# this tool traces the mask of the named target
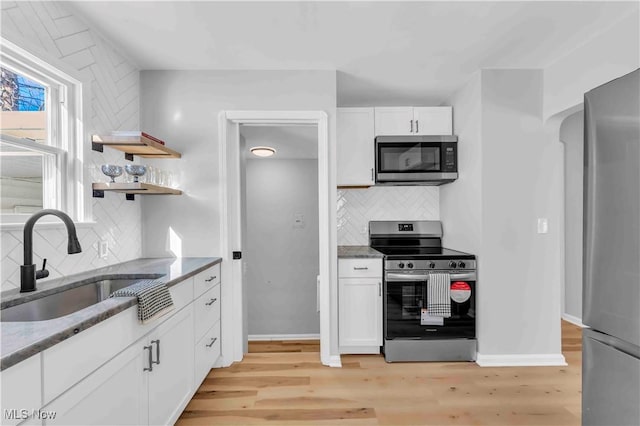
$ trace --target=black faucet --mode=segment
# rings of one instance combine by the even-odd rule
[[[36,291],[36,280],[42,278],[49,276],[49,271],[45,269],[46,263],[46,259],[44,259],[42,270],[36,270],[36,265],[32,264],[33,244],[33,228],[38,219],[46,215],[52,215],[56,216],[62,220],[66,227],[68,235],[68,254],[75,254],[81,252],[81,247],[77,238],[75,226],[70,217],[65,213],[61,211],[53,209],[44,209],[32,215],[25,224],[24,233],[24,265],[20,265],[21,281],[20,293]]]

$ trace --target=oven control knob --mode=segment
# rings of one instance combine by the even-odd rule
[[[456,268],[457,264],[455,261],[450,261],[449,263],[449,267],[452,268]]]
[[[458,262],[458,267],[461,268],[465,268],[466,266],[465,262],[461,261]]]
[[[407,266],[409,268],[413,268],[414,264],[413,266],[413,263],[408,263]]]
[[[404,263],[400,263],[399,262],[398,267],[402,269],[402,267],[403,269],[405,265]]]
[[[436,267],[434,266],[436,266],[434,262],[430,262],[428,266],[428,267],[432,269]]]

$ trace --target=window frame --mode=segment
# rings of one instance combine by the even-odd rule
[[[8,143],[54,156],[55,161],[43,166],[43,208],[54,208],[64,211],[76,222],[84,222],[91,217],[90,206],[84,193],[84,182],[88,181],[84,169],[84,151],[83,146],[85,122],[84,118],[89,116],[87,109],[89,104],[88,87],[81,79],[70,74],[72,71],[58,60],[41,54],[35,55],[1,37],[3,47],[0,51],[0,62],[4,66],[51,88],[46,100],[49,111],[47,124],[48,128],[47,145],[27,139],[1,135],[2,140]],[[0,227],[9,229],[22,226],[30,216],[29,214],[0,214]],[[44,199],[49,196],[56,198],[54,204]],[[59,222],[52,218],[44,217],[41,221]],[[55,189],[50,186],[53,180]]]

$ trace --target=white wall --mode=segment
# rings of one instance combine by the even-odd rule
[[[560,354],[560,263],[559,242],[561,198],[558,192],[561,181],[560,145],[546,134],[542,119],[543,93],[543,74],[541,70],[482,70],[482,244],[480,261],[481,277],[479,295],[479,352],[485,355],[498,354]],[[536,218],[547,218],[549,222],[549,234],[536,234]]]
[[[218,116],[221,111],[247,110],[324,111],[328,114],[330,160],[335,157],[336,71],[142,71],[141,76],[141,125],[145,130],[166,140],[168,145],[184,154],[180,160],[162,161],[162,167],[173,170],[179,177],[184,195],[169,197],[148,197],[143,200],[143,254],[152,257],[173,254],[169,245],[172,235],[183,256],[219,256],[221,252],[219,236],[220,220],[218,169]],[[337,329],[337,307],[332,305],[330,314],[331,330],[330,354],[338,354]],[[331,263],[330,283],[331,301],[337,300],[337,264]],[[240,341],[241,336],[231,336],[231,340],[225,339],[229,332],[222,331],[223,342]],[[231,297],[230,287],[225,291],[223,274],[223,297]],[[227,312],[222,313],[223,318],[231,316],[231,305],[227,303]],[[335,200],[335,187],[329,187],[330,197]],[[330,167],[333,171],[335,166],[330,161]]]
[[[546,67],[544,71],[545,88],[544,105],[544,117],[547,118],[583,102],[584,93],[598,86],[628,73],[640,67],[640,11],[636,10],[600,33],[595,35],[569,54]]]
[[[250,336],[261,335],[319,334],[319,317],[316,307],[316,278],[319,273],[318,160],[303,160],[249,159],[246,164],[246,180],[247,244],[244,249],[247,268],[248,320],[248,332]],[[303,224],[296,226],[295,218],[299,214],[303,215]]]
[[[564,205],[565,217],[564,221],[565,227],[565,248],[564,252],[565,264],[564,280],[565,286],[563,313],[571,316],[573,320],[582,321],[582,278],[583,230],[583,192],[584,186],[583,182],[584,134],[584,121],[583,110],[571,115],[564,120],[560,129],[560,141],[564,143],[564,164],[565,196]]]
[[[66,4],[57,2],[3,2],[1,16],[2,36],[18,46],[89,83],[87,88],[91,94],[90,116],[85,123],[86,135],[120,129],[134,130],[139,128],[139,72],[133,64],[112,48],[110,44],[80,19]],[[92,202],[94,225],[84,225],[78,229],[78,236],[83,249],[82,253],[71,256],[66,254],[66,233],[63,225],[53,228],[36,227],[34,238],[34,262],[40,266],[43,257],[48,259],[47,266],[51,274],[50,279],[140,257],[141,250],[140,201],[127,202],[122,194],[106,193],[104,199],[91,199],[90,182],[85,187],[85,196]],[[2,290],[19,287],[19,265],[23,264],[22,229],[1,232],[2,243],[1,276]],[[125,164],[122,152],[105,149],[104,155],[93,151],[85,144],[84,169],[88,170],[106,163]],[[99,240],[107,240],[110,248],[108,259],[98,259],[97,248]]]
[[[454,105],[453,115],[455,133],[458,137],[458,144],[459,178],[453,182],[440,187],[440,207],[444,233],[443,246],[471,253],[478,254],[481,246],[482,236],[482,213],[481,204],[482,196],[481,177],[483,157],[481,139],[481,81],[479,71],[466,85],[446,102],[450,105]]]
[[[482,71],[450,100],[455,112],[456,131],[460,139],[461,180],[442,188],[441,211],[445,227],[445,244],[456,249],[466,250],[478,255],[478,315],[477,330],[480,362],[514,363],[526,356],[529,363],[562,362],[560,343],[560,221],[562,206],[559,189],[562,182],[560,146],[548,132],[542,120],[543,90],[543,74],[541,70],[497,70]],[[536,234],[537,217],[549,218],[549,234]]]
[[[439,195],[440,187],[426,186],[380,186],[376,187],[353,189],[340,189],[337,193],[337,225],[338,245],[368,245],[368,225],[370,220],[439,220],[440,216]]]
[[[170,228],[182,240],[182,254],[186,256],[216,256],[220,254],[219,236],[218,175],[218,113],[223,110],[322,110],[328,113],[330,125],[330,140],[335,138],[335,111],[336,107],[335,72],[327,71],[141,71],[141,126],[147,131],[164,139],[170,147],[182,153],[180,160],[164,160],[161,167],[171,170],[179,176],[184,195],[172,197],[148,197],[143,200],[143,254],[150,257],[172,255],[169,245]]]

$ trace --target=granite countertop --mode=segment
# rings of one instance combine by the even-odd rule
[[[367,246],[338,246],[338,258],[383,258],[384,254]]]
[[[8,368],[90,327],[99,323],[136,304],[136,297],[119,297],[108,299],[65,316],[50,320],[26,322],[1,322],[0,371]],[[219,257],[186,257],[184,258],[154,258],[138,259],[44,282],[37,284],[38,290],[34,292],[21,294],[18,289],[2,292],[0,306],[3,308],[15,305],[66,289],[102,278],[137,278],[141,275],[162,276],[156,279],[164,282],[170,287],[222,261]]]

